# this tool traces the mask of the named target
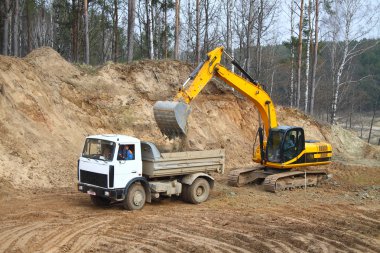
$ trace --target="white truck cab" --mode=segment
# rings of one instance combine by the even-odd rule
[[[224,149],[213,150],[169,153],[161,153],[153,143],[143,142],[136,138],[124,135],[107,134],[109,135],[93,135],[86,138],[83,151],[78,161],[78,190],[91,195],[91,199],[95,205],[107,205],[113,202],[122,201],[125,208],[131,210],[141,209],[146,202],[150,202],[152,198],[158,198],[162,196],[181,195],[187,201],[193,203],[200,203],[208,199],[209,189],[214,185],[214,180],[208,173],[213,172],[224,173]]]

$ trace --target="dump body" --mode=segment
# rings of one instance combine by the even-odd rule
[[[154,178],[172,176],[185,175],[202,172],[207,173],[213,172],[222,173],[224,172],[224,167],[225,153],[223,149],[199,151],[176,152],[170,153],[161,153],[153,143],[147,142],[142,142],[141,147],[142,151],[143,171],[143,175],[149,178]]]

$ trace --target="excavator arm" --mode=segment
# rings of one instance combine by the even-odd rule
[[[189,105],[193,99],[197,96],[213,77],[216,77],[241,93],[254,103],[258,110],[263,121],[266,134],[268,137],[270,128],[277,128],[276,112],[272,100],[262,87],[256,82],[233,60],[233,64],[238,67],[247,78],[246,79],[230,71],[220,63],[223,52],[223,47],[218,47],[208,53],[206,60],[197,67],[182,86],[173,101],[158,101],[154,106],[154,113],[155,119],[162,133],[171,138],[178,136],[185,135],[187,131],[187,119],[190,112],[191,111]]]

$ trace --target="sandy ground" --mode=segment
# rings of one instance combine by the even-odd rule
[[[366,187],[350,191],[334,182],[321,187],[295,191],[281,192],[276,194],[264,192],[261,187],[252,185],[242,188],[231,188],[222,182],[217,184],[208,201],[199,205],[186,204],[179,199],[166,199],[145,206],[143,210],[131,212],[123,210],[121,204],[115,204],[107,208],[94,207],[91,203],[88,195],[68,189],[61,189],[56,192],[30,192],[5,202],[0,211],[0,252],[377,252],[380,247],[380,188]]]

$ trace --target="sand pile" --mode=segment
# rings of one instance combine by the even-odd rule
[[[232,168],[251,165],[252,150],[258,124],[258,114],[252,103],[236,95],[226,85],[214,80],[192,103],[193,111],[189,120],[189,133],[187,139],[180,141],[169,141],[162,136],[154,121],[152,107],[156,100],[164,100],[172,98],[180,85],[192,70],[192,66],[176,61],[139,61],[128,65],[120,64],[108,64],[97,69],[77,67],[67,62],[56,52],[49,48],[43,48],[34,51],[24,59],[0,56],[0,129],[1,135],[0,152],[0,184],[18,188],[71,187],[75,185],[77,159],[81,151],[84,138],[87,134],[116,133],[132,135],[144,140],[153,141],[166,150],[178,150],[182,148],[190,150],[198,150],[225,147],[227,157],[227,171]],[[307,139],[320,139],[333,143],[336,158],[343,160],[365,161],[367,165],[377,165],[380,160],[378,147],[368,145],[350,132],[334,126],[323,125],[295,110],[277,107],[279,123],[304,127]]]

